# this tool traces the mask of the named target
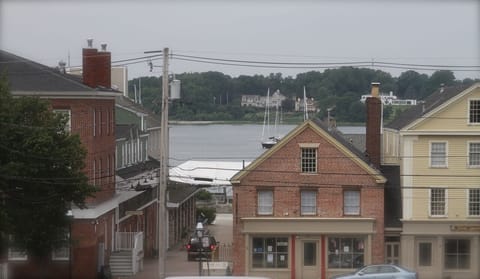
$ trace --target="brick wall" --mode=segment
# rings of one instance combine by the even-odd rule
[[[245,273],[245,237],[242,233],[242,217],[255,217],[257,208],[257,189],[272,189],[274,193],[274,217],[300,217],[300,190],[305,189],[317,190],[317,217],[334,218],[343,218],[343,192],[345,188],[354,187],[361,190],[361,217],[376,218],[375,227],[376,233],[373,237],[372,258],[373,263],[380,263],[384,261],[384,239],[383,235],[384,227],[384,194],[383,187],[379,187],[372,176],[341,152],[333,145],[312,129],[307,128],[289,141],[286,145],[281,148],[241,179],[241,183],[233,187],[234,192],[233,249],[237,251],[234,255],[234,273],[239,276]],[[301,174],[299,143],[318,143],[318,174]]]
[[[114,172],[115,168],[115,126],[114,99],[51,99],[52,109],[69,109],[71,112],[71,132],[80,136],[81,141],[87,152],[85,163],[85,172],[89,178],[89,182],[97,186],[99,191],[95,193],[95,198],[87,198],[87,203],[98,203],[106,200],[112,197],[115,192],[115,176]]]

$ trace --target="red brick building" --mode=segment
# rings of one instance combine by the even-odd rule
[[[365,264],[384,262],[384,187],[386,180],[372,160],[345,140],[335,131],[329,131],[325,124],[317,120],[308,120],[295,129],[273,147],[232,178],[234,200],[233,207],[233,242],[234,248],[233,271],[234,275],[258,275],[276,278],[328,278],[334,274],[347,272]],[[370,151],[375,158],[375,151]]]
[[[73,133],[80,135],[81,141],[87,151],[84,170],[89,178],[89,182],[99,188],[94,197],[86,199],[87,209],[72,208],[73,216],[70,232],[73,247],[66,247],[58,253],[53,253],[49,265],[34,263],[27,254],[20,257],[10,250],[7,260],[10,278],[36,278],[40,273],[50,278],[96,278],[103,267],[108,264],[109,255],[113,249],[115,226],[115,210],[117,206],[115,187],[115,98],[119,93],[110,89],[109,81],[110,75],[110,53],[104,49],[98,51],[90,46],[83,50],[84,72],[83,79],[64,74],[63,69],[53,69],[3,51],[0,52],[1,68],[6,71],[12,94],[16,96],[34,96],[49,100],[54,111],[69,115],[68,129]]]

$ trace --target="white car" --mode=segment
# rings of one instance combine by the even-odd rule
[[[374,279],[417,279],[417,273],[404,268],[397,265],[389,264],[380,264],[378,265],[370,265],[363,267],[352,273],[345,274],[333,276],[331,279]]]

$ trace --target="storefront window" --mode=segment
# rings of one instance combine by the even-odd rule
[[[328,268],[355,268],[360,267],[364,265],[364,238],[358,238],[338,237],[336,238],[329,238],[328,245]]]
[[[470,266],[470,240],[466,239],[445,239],[445,269],[468,269]]]
[[[261,237],[254,237],[252,240],[252,266],[255,268],[288,268],[288,237],[271,237],[267,238]]]

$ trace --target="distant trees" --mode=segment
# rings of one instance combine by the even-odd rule
[[[392,77],[389,73],[378,70],[363,68],[343,67],[336,69],[328,69],[322,72],[312,71],[301,73],[293,77],[283,77],[281,73],[273,73],[267,76],[259,75],[250,76],[242,75],[234,78],[219,72],[189,73],[180,74],[175,77],[182,81],[182,99],[172,103],[170,112],[172,119],[183,120],[220,120],[261,121],[263,109],[248,108],[240,106],[242,95],[266,95],[267,89],[273,92],[277,89],[289,99],[283,102],[282,108],[284,112],[294,111],[294,98],[303,98],[303,86],[306,88],[307,97],[316,99],[320,112],[316,117],[326,117],[327,108],[336,106],[337,121],[354,122],[364,122],[364,105],[359,102],[361,95],[369,93],[371,82],[376,81],[381,83],[381,93],[387,93],[392,92],[400,98],[422,100],[442,85],[449,85],[463,82],[456,79],[452,71],[445,70],[437,71],[430,76],[410,70],[402,73],[398,78]],[[160,111],[156,101],[159,97],[161,82],[156,78],[149,78],[145,81],[142,77],[142,98],[145,105],[156,112]],[[468,84],[475,82],[471,79],[465,79],[463,83]],[[133,79],[130,84],[139,82]]]

